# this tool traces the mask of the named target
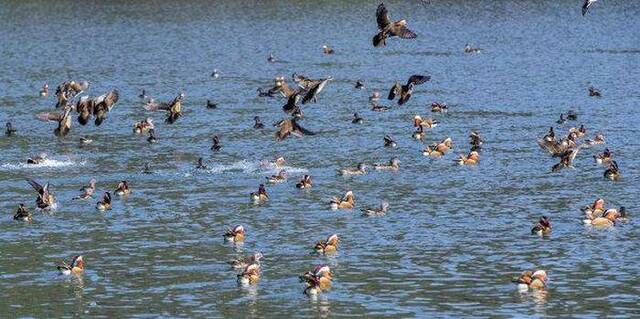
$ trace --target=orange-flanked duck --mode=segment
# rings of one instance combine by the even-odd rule
[[[419,115],[415,115],[413,119],[413,123],[414,127],[419,127],[432,128],[436,127],[439,122],[431,118],[424,119],[420,116]]]
[[[339,238],[337,234],[332,234],[324,240],[321,240],[317,242],[314,248],[316,252],[317,252],[321,254],[329,254],[333,253],[338,250],[336,249],[338,248]]]
[[[343,209],[350,209],[354,208],[355,205],[353,192],[351,191],[347,191],[342,198],[334,197],[332,198],[330,202],[330,206],[332,210]]]
[[[472,151],[467,155],[460,154],[459,158],[455,161],[460,165],[477,165],[480,159],[479,154],[477,151]]]
[[[139,134],[147,133],[150,129],[154,129],[153,119],[149,117],[141,121],[134,124],[133,129],[134,133]]]
[[[97,182],[95,178],[91,178],[93,179],[90,179],[88,185],[84,186],[80,189],[81,193],[77,196],[73,198],[75,199],[80,199],[84,200],[92,197],[95,192],[96,186],[96,182]]]
[[[542,290],[547,286],[548,278],[546,271],[542,270],[526,270],[516,279],[513,280],[513,282],[518,284],[518,289],[523,292],[530,290]]]
[[[258,189],[257,192],[254,192],[250,193],[251,198],[256,202],[264,202],[269,200],[269,197],[266,191],[264,184],[260,184]]]
[[[453,147],[451,138],[447,138],[445,139],[439,143],[435,143],[429,146],[423,150],[423,154],[424,156],[435,157],[439,157],[444,155]]]
[[[244,285],[253,285],[257,284],[260,279],[260,274],[261,268],[259,264],[253,263],[244,268],[243,272],[237,275],[237,280],[239,284]]]
[[[305,282],[307,286],[303,292],[307,295],[316,295],[322,292],[330,289],[332,285],[333,273],[328,265],[317,265],[313,271],[308,271],[299,277],[301,282]]]
[[[115,191],[114,192],[116,195],[121,196],[129,195],[131,192],[130,186],[127,180],[122,180],[118,185]]]
[[[335,50],[330,47],[326,45],[322,45],[323,53],[326,55],[330,55],[336,53],[333,51]]]
[[[227,227],[227,229],[224,235],[222,236],[226,239],[224,240],[235,242],[240,242],[244,240],[245,236],[245,230],[243,226],[241,225],[237,225],[232,228]]]
[[[537,224],[531,229],[531,234],[537,234],[538,236],[542,236],[550,234],[552,229],[550,221],[548,217],[546,216],[542,216],[539,220]]]
[[[83,256],[79,255],[72,257],[71,263],[67,263],[63,261],[60,265],[57,266],[57,268],[62,275],[69,275],[73,274],[78,275],[83,273],[84,269],[84,265]]]
[[[27,209],[23,203],[19,204],[18,208],[13,217],[14,220],[24,221],[27,222],[31,222],[32,220],[32,216],[30,212]]]
[[[100,211],[110,210],[112,207],[111,200],[111,196],[110,192],[105,192],[102,200],[96,203],[96,209],[98,209]]]
[[[296,185],[297,188],[304,189],[308,189],[312,187],[312,180],[310,175],[304,175],[301,179]]]

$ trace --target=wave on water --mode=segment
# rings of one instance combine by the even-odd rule
[[[265,161],[258,162],[254,162],[246,160],[241,161],[226,165],[213,165],[204,170],[209,173],[240,172],[248,174],[260,174],[271,175],[276,174],[283,170],[289,173],[305,173],[309,171],[304,168],[299,168],[285,165],[281,166],[278,166],[273,163]]]
[[[86,161],[78,161],[68,158],[64,159],[47,159],[38,164],[29,164],[25,161],[20,163],[7,163],[0,165],[0,169],[9,171],[16,170],[39,169],[56,168],[60,168],[64,167],[81,165],[81,166],[85,165]]]

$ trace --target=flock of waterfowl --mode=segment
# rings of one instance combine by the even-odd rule
[[[104,122],[119,101],[119,92],[115,89],[98,96],[85,95],[90,86],[87,81],[72,81],[59,84],[55,92],[57,112],[49,112],[36,115],[39,120],[57,123],[53,133],[62,138],[69,134],[73,124],[72,114],[77,114],[77,122],[81,125],[87,125],[93,116],[96,127]],[[280,76],[275,78],[273,87],[268,89],[258,88],[258,96],[267,98],[284,97],[286,101],[282,109],[288,116],[276,123],[275,139],[281,141],[292,135],[299,137],[316,134],[301,126],[299,122],[304,119],[303,105],[317,102],[321,93],[332,77],[313,79],[294,73],[292,77],[295,86],[290,86],[286,78]],[[580,151],[596,145],[605,144],[604,134],[596,134],[593,139],[581,141],[588,134],[584,125],[569,128],[567,136],[557,137],[553,126],[538,142],[539,146],[559,161],[550,169],[554,172],[567,168],[573,168],[573,161]],[[384,4],[380,4],[375,13],[378,29],[372,40],[373,47],[385,47],[392,38],[409,39],[417,38],[417,34],[408,28],[407,20],[392,21]],[[600,227],[611,227],[628,218],[625,207],[606,209],[604,199],[599,198],[593,204],[582,207],[584,224]],[[186,95],[181,91],[169,102],[157,102],[143,90],[139,96],[146,111],[166,112],[165,123],[170,125],[176,123],[182,115],[182,103]],[[300,280],[305,283],[304,294],[317,294],[330,289],[334,275],[328,265],[318,265],[300,276]],[[241,270],[237,277],[239,284],[255,285],[260,279],[262,253],[258,253],[231,261],[232,268]],[[386,97],[390,101],[396,100],[400,107],[409,101],[416,87],[429,81],[432,76],[417,74],[408,77],[406,82],[395,81]],[[40,210],[55,210],[56,198],[49,183],[42,184],[32,179],[27,179],[28,184],[37,192],[36,208]],[[454,162],[459,165],[476,165],[480,163],[483,140],[478,132],[472,130],[469,135],[469,152],[458,157]],[[337,170],[338,175],[353,176],[367,174],[370,166],[377,170],[399,170],[401,161],[397,158],[392,158],[386,163],[367,164],[363,162],[354,167],[341,168]],[[545,289],[548,279],[545,270],[525,270],[515,281],[521,289]],[[609,149],[605,149],[602,153],[593,154],[593,158],[598,165],[605,165],[604,177],[613,181],[620,179],[621,175],[618,165]],[[422,151],[424,156],[435,158],[446,156],[453,147],[453,140],[448,137],[425,147]],[[414,131],[412,137],[422,142],[425,138],[425,130],[433,128],[440,124],[437,120],[415,115],[413,122]],[[147,134],[149,143],[157,142],[156,129],[153,118],[149,117],[133,124],[133,134]],[[340,196],[333,197],[327,205],[334,210],[356,208],[354,191],[350,190]],[[313,247],[318,254],[330,254],[338,250],[340,239],[337,234],[333,234],[319,241]],[[68,263],[62,263],[57,267],[63,275],[82,274],[85,266],[83,256],[77,255]],[[244,226],[236,225],[227,229],[223,236],[225,240],[235,243],[242,242],[247,235]],[[92,177],[73,200],[91,200],[96,193],[96,179]],[[544,236],[552,232],[551,220],[543,215],[531,230],[532,234]],[[383,200],[379,208],[361,209],[364,216],[378,217],[387,214],[390,204]],[[250,193],[250,198],[259,204],[270,200],[265,184],[260,184],[255,192]],[[375,89],[369,99],[372,110],[382,112],[392,108],[380,103],[382,95]],[[96,205],[98,211],[109,211],[112,207],[112,192],[106,191]],[[33,216],[24,204],[19,204],[13,219],[30,222]],[[131,192],[129,181],[123,180],[113,190],[114,196],[129,196]],[[278,174],[268,177],[266,183],[273,184],[286,182],[289,174],[282,169]],[[303,175],[295,187],[302,189],[311,189],[313,184],[311,175]],[[566,114],[561,114],[556,123],[560,125],[577,120],[578,115],[571,111]],[[430,110],[435,113],[448,112],[447,104],[434,102]],[[26,159],[26,163],[37,165],[47,159],[46,153]],[[222,147],[220,137],[213,135],[211,151],[219,151]],[[254,116],[253,128],[260,130],[267,128],[258,116]],[[476,54],[481,50],[467,43],[463,51],[468,54]],[[384,146],[393,148],[398,145],[388,134],[384,139]],[[6,136],[12,136],[18,131],[9,121],[6,125]],[[584,16],[596,0],[585,0],[582,10]],[[280,168],[286,163],[284,157],[278,157],[271,165]],[[334,54],[335,50],[326,45],[322,45],[322,54]],[[597,89],[590,87],[588,94],[595,98],[602,96]],[[40,95],[44,97],[49,96],[49,86],[44,83]],[[205,169],[206,165],[201,156],[196,163],[196,169]],[[364,120],[355,112],[352,123],[361,124]],[[210,109],[216,109],[218,105],[208,100],[205,106]],[[356,89],[364,88],[364,81],[358,80],[354,85]],[[266,60],[273,63],[277,58],[271,53]],[[92,143],[91,139],[81,138],[81,144]],[[215,78],[220,77],[217,69],[210,75]],[[149,172],[149,166],[145,164],[145,172]]]

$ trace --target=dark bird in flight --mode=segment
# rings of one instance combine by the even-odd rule
[[[376,10],[376,18],[379,31],[373,38],[373,45],[377,47],[386,45],[386,39],[392,37],[397,37],[405,39],[412,39],[417,37],[416,33],[408,29],[406,20],[401,20],[393,22],[389,18],[387,9],[382,2]]]
[[[412,75],[410,77],[405,85],[401,85],[399,81],[397,81],[390,91],[388,97],[389,100],[393,100],[397,96],[399,95],[398,105],[402,105],[407,102],[410,98],[412,94],[414,86],[422,84],[430,80],[430,76],[420,75]]]

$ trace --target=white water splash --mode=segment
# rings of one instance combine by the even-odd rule
[[[209,166],[206,172],[215,174],[216,173],[231,172],[236,171],[248,174],[257,174],[272,175],[277,174],[280,170],[284,170],[290,174],[306,173],[308,170],[304,168],[300,168],[289,166],[283,166],[279,167],[274,164],[263,161],[261,162],[253,162],[246,160],[241,161],[226,165],[213,165]]]
[[[58,168],[81,165],[80,166],[85,165],[86,161],[76,161],[68,158],[66,159],[47,159],[38,164],[29,164],[25,161],[21,163],[7,163],[0,165],[0,169],[9,171],[18,170],[39,169],[54,168]]]

